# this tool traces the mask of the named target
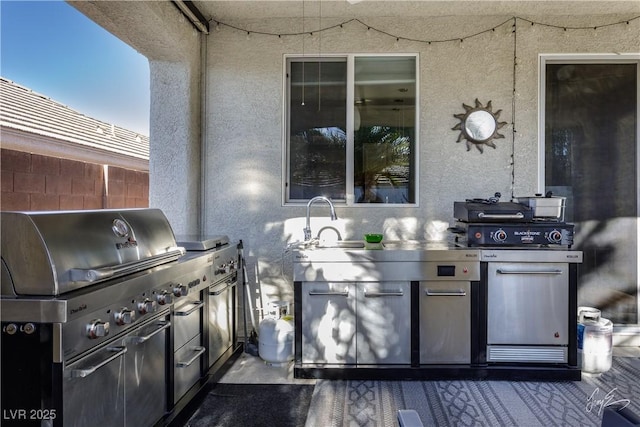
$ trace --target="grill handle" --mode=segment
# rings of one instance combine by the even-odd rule
[[[467,295],[466,291],[462,289],[452,290],[434,290],[426,289],[425,291],[425,295],[430,296],[465,296]]]
[[[498,269],[496,270],[498,274],[525,274],[523,275],[530,274],[551,274],[558,275],[562,274],[562,271],[557,269],[545,270],[514,270],[502,269]]]
[[[152,332],[147,335],[143,336],[130,337],[136,344],[140,344],[145,342],[157,334],[171,326],[171,322],[165,321],[157,323],[159,327]]]
[[[70,373],[71,377],[76,378],[83,378],[88,376],[92,374],[99,369],[119,357],[123,355],[127,352],[127,348],[123,346],[119,346],[115,347],[110,347],[106,349],[111,352],[116,352],[114,354],[98,364],[84,369],[73,369]]]
[[[195,346],[191,348],[195,353],[195,355],[190,359],[186,361],[182,362],[177,362],[177,367],[184,368],[189,366],[195,362],[206,350],[206,348],[202,346]]]
[[[86,282],[90,283],[128,274],[154,267],[159,264],[175,260],[181,257],[185,252],[184,248],[173,248],[168,252],[151,257],[142,261],[135,261],[127,263],[91,269],[74,268],[69,270],[70,280],[74,282]]]
[[[479,212],[478,214],[478,218],[483,219],[522,219],[524,218],[524,214],[522,212],[518,212],[514,214],[488,214],[483,212]]]
[[[193,303],[194,306],[190,309],[186,311],[177,311],[174,313],[176,316],[180,316],[184,317],[189,315],[198,310],[204,305],[204,301],[198,301]]]

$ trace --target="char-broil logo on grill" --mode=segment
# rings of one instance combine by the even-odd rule
[[[75,308],[71,308],[70,310],[70,314],[72,315],[79,312],[87,309],[87,305],[85,304],[83,304]]]
[[[120,243],[116,243],[116,247],[118,250],[127,248],[136,247],[138,246],[137,242],[130,234],[130,228],[128,224],[123,220],[118,218],[113,220],[112,225],[112,230],[117,237],[120,237],[128,239],[124,242]]]

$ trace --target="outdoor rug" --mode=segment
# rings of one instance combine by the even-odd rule
[[[247,427],[251,426],[260,427],[295,427],[304,426],[314,387],[313,385],[275,384],[240,384],[216,383],[204,397],[202,403],[185,425],[191,427]]]
[[[626,404],[633,413],[640,414],[640,358],[614,357],[612,369],[598,377],[583,376],[582,381],[542,382],[516,381],[397,381],[319,380],[316,384],[306,423],[306,427],[323,427],[370,426],[381,427],[398,426],[397,409],[415,409],[424,426],[514,426],[522,427],[547,426],[601,426],[603,409],[616,403]]]

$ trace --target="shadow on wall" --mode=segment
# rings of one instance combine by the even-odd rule
[[[593,220],[576,223],[576,236],[574,249],[583,251],[583,262],[578,269],[578,305],[598,307],[602,312],[602,316],[611,320],[615,324],[638,324],[638,289],[637,218],[612,218],[604,220]]]

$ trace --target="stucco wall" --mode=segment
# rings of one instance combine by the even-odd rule
[[[455,39],[496,27],[495,31],[465,40],[431,44],[402,41],[375,33],[356,23],[305,38],[305,54],[406,52],[420,54],[419,207],[337,207],[344,239],[359,239],[364,232],[382,231],[387,239],[402,238],[409,239],[442,238],[452,220],[452,201],[473,197],[486,197],[499,190],[507,200],[513,195],[533,194],[538,188],[538,55],[545,53],[575,53],[638,52],[640,21],[593,30],[568,30],[541,26],[517,19],[515,34],[512,20],[500,26],[509,16],[450,17],[402,19],[379,18],[366,20],[371,26],[406,37],[427,40]],[[283,54],[302,54],[303,44],[300,37],[282,38],[240,32],[224,27],[209,36],[207,61],[206,168],[213,171],[206,183],[203,213],[206,233],[223,233],[244,241],[251,282],[258,284],[265,300],[292,299],[292,287],[285,250],[286,243],[302,239],[305,206],[282,206],[282,178]],[[463,112],[462,103],[472,104],[477,97],[484,105],[491,99],[494,111],[501,109],[500,120],[509,123],[499,131],[506,137],[496,140],[497,149],[485,148],[483,155],[474,148],[467,152],[464,142],[456,143],[458,132],[450,129],[460,121],[452,115]],[[273,19],[231,23],[255,31],[282,33],[302,30],[300,20]],[[630,17],[529,17],[533,20],[565,26],[595,26]],[[314,207],[313,229],[317,232],[328,213],[324,206]],[[331,20],[324,20],[323,26],[331,25]],[[512,124],[515,111],[515,136]],[[514,87],[514,51],[516,58]]]

